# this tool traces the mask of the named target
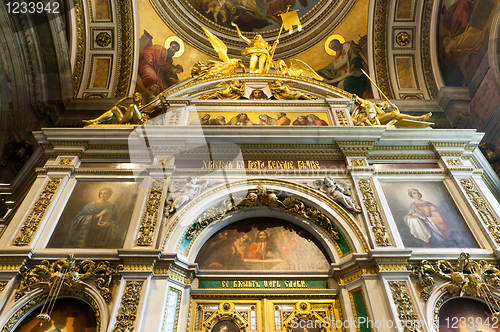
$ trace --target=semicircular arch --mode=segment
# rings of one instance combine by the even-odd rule
[[[161,247],[162,252],[178,253],[191,263],[195,260],[198,252],[203,244],[215,233],[228,225],[250,217],[263,216],[271,217],[293,223],[303,228],[313,236],[323,247],[328,253],[329,259],[334,262],[339,262],[341,258],[351,253],[364,253],[368,251],[368,244],[361,230],[351,216],[344,209],[324,195],[304,185],[278,180],[253,179],[251,180],[234,182],[212,188],[189,203],[175,215],[166,232]],[[274,207],[259,206],[238,208],[231,205],[245,197],[259,185],[264,185],[269,192],[276,193],[280,200],[288,198],[296,200],[299,207],[301,202],[303,206],[297,213],[295,209],[289,209]],[[334,240],[335,233],[328,230],[328,221],[324,220],[329,220],[337,232],[339,240]],[[323,216],[327,219],[317,220],[318,216]],[[345,244],[349,249],[345,250]]]

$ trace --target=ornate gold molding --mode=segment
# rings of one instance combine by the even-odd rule
[[[338,121],[340,126],[349,126],[349,123],[346,116],[345,112],[342,110],[336,110],[336,113]]]
[[[387,43],[388,35],[387,27],[389,14],[389,2],[386,0],[377,0],[375,4],[374,33],[374,49],[378,51],[375,52],[374,67],[376,70],[376,77],[378,85],[382,91],[386,94],[387,98],[392,99],[395,97],[392,89],[387,60],[387,53],[388,47]]]
[[[118,63],[116,71],[118,73],[114,89],[114,97],[123,97],[128,94],[131,81],[135,46],[135,42],[133,3],[131,0],[116,0],[118,15]]]
[[[82,290],[86,284],[81,281],[91,277],[95,278],[94,285],[99,291],[101,295],[108,304],[112,299],[112,295],[109,288],[113,279],[120,274],[117,272],[122,269],[122,264],[112,269],[108,261],[102,261],[95,263],[91,260],[83,260],[77,264],[72,253],[67,260],[59,260],[52,263],[46,260],[43,261],[34,267],[28,267],[24,264],[20,270],[22,278],[20,286],[15,295],[16,301],[20,299],[29,291],[33,289],[42,289],[48,292],[64,273],[64,282],[59,286],[62,292],[78,295],[82,293]]]
[[[389,284],[394,302],[397,308],[398,316],[401,321],[405,323],[404,332],[417,332],[422,330],[420,323],[419,325],[418,317],[413,306],[413,304],[408,292],[405,282],[401,281],[396,281],[388,283]],[[409,322],[414,322],[414,324],[409,324]]]
[[[423,0],[424,4],[422,16],[422,32],[421,45],[420,49],[422,53],[422,65],[426,86],[431,99],[435,99],[438,93],[438,89],[436,81],[434,76],[432,63],[431,50],[431,40],[434,40],[431,37],[432,13],[434,5],[434,0]]]
[[[492,210],[488,203],[484,198],[480,190],[477,186],[472,178],[468,179],[461,179],[460,183],[467,194],[477,212],[486,226],[488,230],[495,240],[496,244],[500,244],[500,223],[496,215]]]
[[[363,201],[369,221],[371,226],[371,230],[374,236],[376,244],[379,246],[391,246],[392,244],[387,233],[387,230],[385,225],[380,211],[378,205],[375,195],[370,183],[370,180],[359,180],[358,183],[359,188],[362,194]]]
[[[73,90],[74,96],[76,99],[82,80],[84,63],[85,59],[86,41],[85,35],[86,35],[85,19],[84,14],[83,4],[82,0],[75,0],[74,3],[76,26],[76,38],[77,36],[76,48],[75,65],[73,69]]]
[[[45,187],[32,208],[22,227],[21,228],[19,233],[15,240],[14,239],[13,245],[19,246],[28,245],[37,230],[38,226],[45,214],[46,210],[51,203],[52,199],[60,184],[62,180],[61,178],[55,178],[48,181]]]
[[[133,331],[137,313],[137,307],[140,301],[140,295],[143,285],[143,281],[131,281],[126,283],[125,289],[118,314],[116,318],[115,328],[114,326],[113,332],[126,332]]]
[[[195,223],[190,226],[186,233],[186,239],[193,239],[207,227],[212,222],[220,220],[227,214],[235,211],[258,206],[265,206],[269,208],[278,208],[290,213],[299,215],[308,220],[321,227],[333,242],[339,239],[338,230],[334,223],[318,209],[306,205],[301,201],[293,197],[287,197],[279,196],[284,200],[280,200],[278,196],[273,192],[268,190],[262,185],[258,185],[256,189],[250,190],[245,198],[237,197],[232,197],[225,200],[216,206],[206,210],[200,215]]]
[[[427,260],[422,260],[419,265],[411,274],[418,278],[418,286],[422,289],[421,296],[424,301],[428,300],[431,291],[435,284],[434,276],[440,277],[448,281],[444,290],[452,296],[467,296],[483,298],[488,301],[492,301],[496,302],[492,297],[492,293],[499,294],[500,280],[500,268],[483,260],[479,261],[472,260],[469,253],[461,253],[458,259],[454,264],[446,260],[440,260],[432,263]]]
[[[153,245],[153,241],[154,235],[159,213],[159,208],[164,187],[164,179],[155,179],[152,184],[150,188],[149,194],[147,199],[145,211],[142,218],[141,224],[139,229],[139,233],[136,241],[136,245],[141,246],[149,246]]]

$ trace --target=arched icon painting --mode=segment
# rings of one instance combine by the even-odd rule
[[[215,324],[211,331],[212,332],[239,332],[240,330],[236,324],[234,322],[230,321],[222,321],[216,324]]]
[[[289,270],[312,271],[327,271],[329,267],[328,260],[309,234],[298,226],[271,218],[255,218],[246,220],[229,226],[214,234],[202,247],[196,260],[201,269],[216,270]]]
[[[500,332],[500,322],[497,320],[492,318],[492,311],[489,309],[487,304],[476,300],[465,298],[457,298],[446,302],[441,307],[439,313],[439,332]]]
[[[279,14],[285,13],[289,5],[291,11],[297,11],[299,17],[304,16],[310,10],[320,1],[316,0],[223,0],[187,0],[197,12],[211,21],[226,28],[234,29],[230,22],[236,23],[239,27],[241,31],[252,32],[268,31],[274,29],[279,29],[282,22]]]
[[[92,308],[85,302],[72,298],[58,298],[50,315],[51,319],[49,322],[44,322],[40,327],[40,322],[37,318],[37,315],[40,314],[42,306],[40,306],[34,310],[22,320],[19,325],[15,328],[14,332],[96,332],[97,323],[96,322],[96,315]]]

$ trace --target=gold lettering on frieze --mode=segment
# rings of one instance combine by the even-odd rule
[[[280,169],[290,170],[297,169],[310,170],[321,169],[320,164],[318,160],[296,160],[298,161],[290,160],[246,160],[246,164],[244,160],[203,160],[201,169],[243,169],[247,168],[250,169],[267,169],[271,170]]]
[[[261,281],[251,280],[221,280],[221,288],[244,288],[248,289],[265,288],[271,289],[286,288],[292,289],[303,288],[307,288],[306,284],[304,280],[265,280]]]

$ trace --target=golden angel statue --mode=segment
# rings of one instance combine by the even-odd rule
[[[355,126],[372,126],[381,125],[391,127],[429,127],[432,123],[425,121],[433,114],[430,112],[419,117],[403,114],[401,114],[397,106],[387,101],[383,101],[376,103],[355,96],[354,100],[356,107],[351,115]]]
[[[219,83],[216,87],[220,87],[225,89],[205,93],[198,98],[207,100],[210,99],[235,100],[238,99],[244,94],[245,86],[238,80],[234,80],[232,81],[228,81]]]
[[[215,50],[216,50],[221,61],[217,61],[209,60],[206,64],[200,61],[194,65],[191,72],[191,76],[196,79],[197,78],[220,75],[230,75],[236,73],[238,67],[242,68],[244,73],[246,70],[241,59],[230,59],[227,54],[227,46],[216,36],[209,31],[202,27],[210,42]]]
[[[141,93],[137,92],[130,96],[125,97],[116,102],[112,108],[93,120],[83,120],[85,126],[97,125],[105,121],[112,120],[113,116],[114,116],[119,124],[140,124],[149,121],[153,117],[152,115],[158,110],[158,106],[150,106],[158,100],[156,99],[146,105],[142,105],[142,97]],[[128,99],[132,99],[133,101],[128,107],[121,104]]]
[[[318,98],[311,95],[307,93],[302,93],[304,92],[290,90],[290,86],[291,87],[297,83],[290,82],[283,82],[279,80],[275,80],[269,83],[270,90],[275,98],[279,100],[295,100],[299,99],[312,100],[317,100]]]
[[[237,29],[238,36],[249,46],[240,51],[243,56],[249,55],[250,57],[249,73],[268,73],[271,66],[272,55],[274,52],[279,42],[278,38],[273,44],[273,46],[269,46],[269,44],[263,39],[262,35],[258,34],[251,40],[243,35],[240,30],[237,24],[233,22],[231,24]]]

